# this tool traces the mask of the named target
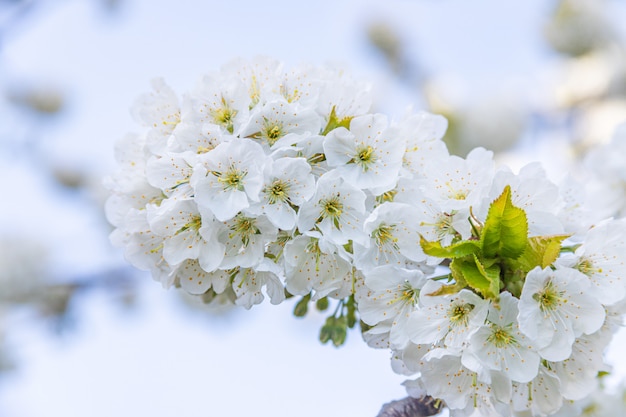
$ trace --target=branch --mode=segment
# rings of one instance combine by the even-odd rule
[[[435,399],[430,396],[425,396],[420,398],[408,397],[400,400],[396,400],[389,403],[384,404],[379,413],[376,417],[428,417],[438,414],[443,408],[443,401]]]

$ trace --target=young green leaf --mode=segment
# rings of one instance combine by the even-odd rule
[[[509,269],[516,271],[521,271],[524,275],[534,268],[538,266],[545,268],[551,265],[559,257],[562,242],[570,236],[568,235],[552,235],[550,236],[536,236],[527,239],[527,245],[521,256],[514,260],[507,262]]]
[[[442,246],[439,241],[428,241],[422,236],[420,236],[420,244],[424,253],[430,256],[442,258],[447,258],[454,259],[474,254],[480,252],[480,246],[477,241],[461,241],[448,246]]]
[[[475,255],[460,259],[453,260],[454,266],[454,275],[461,275],[469,287],[482,295],[486,299],[498,299],[500,286],[499,265],[493,265],[489,268],[485,268]],[[451,263],[451,270],[453,267]]]
[[[528,226],[526,213],[520,208],[513,205],[511,199],[511,187],[507,185],[500,196],[491,203],[480,240],[483,254],[485,258],[495,258],[499,257],[515,259],[522,254],[527,244]]]

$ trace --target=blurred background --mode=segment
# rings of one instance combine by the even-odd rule
[[[102,177],[114,172],[113,144],[127,132],[136,130],[128,110],[135,97],[149,89],[151,79],[162,76],[179,94],[191,88],[203,73],[216,69],[233,58],[267,55],[292,65],[338,63],[374,85],[375,110],[400,117],[410,108],[443,114],[450,122],[445,139],[452,152],[463,156],[476,145],[494,150],[499,161],[517,168],[530,161],[542,160],[555,182],[579,166],[587,153],[611,140],[615,127],[626,120],[626,4],[619,0],[529,0],[522,2],[439,0],[319,0],[315,2],[231,0],[227,2],[180,0],[0,0],[0,323],[0,417],[175,415],[187,416],[226,415],[374,416],[385,402],[406,396],[399,377],[389,367],[389,352],[369,349],[356,331],[349,334],[347,344],[339,349],[318,342],[323,316],[292,317],[293,303],[254,306],[252,310],[209,307],[174,290],[166,291],[149,276],[126,265],[120,252],[109,245],[110,228],[101,210],[106,194],[101,185]],[[607,354],[617,380],[626,378],[626,361],[618,354],[626,342],[622,331]]]

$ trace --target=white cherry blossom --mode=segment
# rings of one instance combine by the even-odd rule
[[[327,135],[324,141],[324,151],[329,166],[336,168],[338,173],[349,183],[361,189],[375,189],[380,193],[393,188],[402,164],[402,159],[405,149],[405,143],[399,138],[395,129],[388,127],[387,117],[379,114],[356,117],[350,121],[350,130],[343,127],[335,129]]]
[[[393,265],[399,267],[405,266],[407,260],[418,262],[424,261],[426,256],[421,249],[419,233],[415,223],[415,209],[407,204],[391,202],[385,202],[373,210],[362,226],[369,237],[369,241],[364,245],[354,243],[354,264],[359,268],[365,270],[381,265]]]
[[[444,340],[444,347],[459,351],[469,338],[484,322],[488,309],[488,302],[484,300],[469,290],[462,290],[458,293],[453,295],[435,296],[430,295],[440,288],[444,284],[434,281],[428,281],[420,292],[420,300],[419,309],[413,313],[407,325],[407,331],[412,342],[418,344],[436,343]]]
[[[174,91],[167,85],[163,79],[157,78],[152,81],[153,92],[143,94],[136,99],[131,109],[131,113],[136,121],[144,126],[149,128],[146,139],[146,146],[154,153],[158,154],[165,150],[167,146],[171,135],[181,121],[181,110],[178,97]]]
[[[590,283],[582,273],[570,268],[564,268],[553,270],[549,268],[543,269],[537,267],[528,273],[525,280],[519,303],[519,312],[518,319],[521,330],[538,349],[541,356],[550,361],[561,361],[570,357],[575,338],[583,334],[590,334],[599,330],[605,320],[605,311],[601,304],[588,291]]]
[[[436,159],[428,163],[424,170],[426,174],[425,178],[419,180],[425,196],[431,198],[441,205],[443,211],[449,213],[454,210],[468,209],[478,204],[486,194],[491,184],[494,174],[494,168],[493,153],[482,148],[476,148],[469,153],[465,159],[453,155],[445,159]]]
[[[311,172],[311,167],[304,158],[295,158],[285,157],[275,160],[272,164],[272,172],[266,179],[260,194],[260,207],[274,225],[284,230],[290,230],[295,227],[296,219],[296,212],[294,207],[298,207],[311,198],[315,190],[315,179]]]
[[[345,182],[336,171],[332,171],[320,177],[317,183],[314,196],[299,208],[297,223],[298,228],[302,233],[316,228],[331,242],[341,245],[346,244],[350,240],[357,242],[363,242],[367,239],[362,227],[365,214],[365,193],[359,189]]]
[[[301,235],[288,242],[285,246],[284,254],[285,260],[285,271],[286,289],[293,295],[305,295],[314,290],[313,299],[321,298],[343,288],[347,277],[352,278],[352,268],[343,249],[327,243],[318,233],[310,235]]]
[[[368,271],[364,277],[365,286],[361,287],[356,294],[361,319],[369,325],[374,326],[383,321],[391,319],[390,340],[392,346],[402,348],[409,342],[406,326],[411,314],[417,307],[420,290],[427,280],[420,270],[410,270],[390,265],[383,265]]]
[[[200,155],[190,182],[195,191],[195,199],[199,206],[206,207],[212,211],[218,220],[223,221],[230,219],[242,210],[248,208],[252,202],[258,202],[260,193],[269,164],[269,157],[266,157],[260,145],[248,139],[238,139],[228,142],[222,143],[210,152]]]
[[[588,291],[605,305],[611,305],[624,299],[626,291],[626,220],[611,220],[600,224],[590,229],[585,237],[583,242],[576,250],[574,256],[562,257],[558,264],[576,269],[588,277],[591,284]]]
[[[463,353],[462,360],[463,364],[470,369],[480,374],[484,369],[499,371],[514,381],[521,382],[529,382],[537,375],[540,359],[539,355],[519,329],[517,321],[518,310],[517,306],[518,300],[509,293],[505,292],[500,294],[498,307],[492,303],[489,307],[486,323],[477,330],[470,338],[467,349]]]

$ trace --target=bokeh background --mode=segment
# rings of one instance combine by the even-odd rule
[[[113,146],[127,131],[137,130],[128,110],[135,97],[149,89],[151,79],[162,76],[179,94],[191,88],[203,73],[216,69],[233,58],[267,55],[288,63],[340,64],[359,78],[373,82],[376,110],[400,118],[410,107],[446,115],[450,124],[445,139],[453,152],[463,156],[476,145],[494,149],[498,160],[516,167],[540,159],[555,181],[577,165],[588,151],[611,139],[615,127],[626,120],[626,2],[619,0],[529,0],[522,2],[442,0],[319,0],[314,2],[233,0],[229,1],[168,0],[0,0],[0,303],[0,417],[79,416],[307,416],[374,416],[385,402],[405,396],[401,378],[389,367],[389,352],[369,349],[356,331],[349,334],[347,344],[339,349],[318,343],[317,336],[324,317],[311,312],[305,319],[292,317],[293,301],[277,306],[265,304],[250,309],[211,308],[174,290],[165,291],[146,274],[126,266],[121,253],[108,244],[109,227],[101,209],[106,196],[101,179],[114,171]],[[626,362],[621,355],[626,339],[622,331],[607,354],[615,382],[626,377]]]

